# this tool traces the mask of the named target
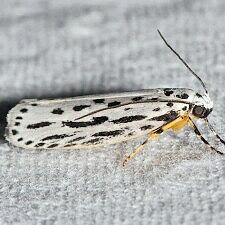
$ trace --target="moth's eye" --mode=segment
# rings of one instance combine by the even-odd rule
[[[204,113],[205,115],[205,108],[202,106],[194,106],[193,111],[192,112],[194,116],[201,117],[205,117]]]

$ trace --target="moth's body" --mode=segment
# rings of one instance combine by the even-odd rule
[[[6,135],[7,139],[14,145],[19,147],[31,149],[50,149],[55,148],[64,149],[79,148],[100,145],[106,145],[120,142],[143,135],[146,135],[155,130],[183,115],[188,115],[192,116],[192,110],[195,105],[199,105],[203,106],[207,109],[211,110],[212,106],[212,102],[205,97],[189,89],[180,88],[174,89],[165,88],[167,89],[154,89],[113,94],[87,96],[64,99],[48,100],[24,100],[12,109],[8,115],[8,131]]]

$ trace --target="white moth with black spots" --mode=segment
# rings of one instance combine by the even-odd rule
[[[39,100],[33,99],[23,100],[10,111],[7,117],[8,125],[6,131],[6,138],[12,145],[28,149],[70,149],[79,148],[117,143],[133,138],[144,135],[148,136],[145,142],[136,148],[124,161],[123,165],[141,150],[148,140],[169,129],[177,130],[188,124],[192,126],[194,131],[201,139],[206,144],[212,149],[221,154],[223,154],[210,145],[202,136],[193,121],[194,119],[199,118],[204,119],[218,139],[224,144],[224,142],[215,132],[213,128],[208,122],[207,117],[211,112],[213,108],[213,104],[208,95],[205,85],[202,81],[190,68],[187,64],[170,46],[159,32],[160,35],[166,44],[179,58],[191,72],[201,83],[205,90],[205,94],[200,94],[190,89],[180,88],[153,89],[113,94],[97,95],[51,100]]]

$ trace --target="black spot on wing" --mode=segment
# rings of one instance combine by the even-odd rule
[[[187,109],[187,106],[185,106],[181,109],[184,111],[188,110]]]
[[[63,126],[67,126],[71,128],[76,128],[85,127],[97,125],[101,124],[107,121],[108,119],[108,117],[106,116],[103,116],[99,117],[93,117],[93,120],[91,121],[81,122],[65,121],[62,122]]]
[[[21,120],[24,119],[20,116],[17,116],[16,118],[17,120]]]
[[[54,135],[48,136],[42,139],[42,141],[50,140],[59,139],[64,139],[64,138],[73,136],[73,133],[72,135],[70,134],[71,135],[67,134],[61,134],[59,135],[58,134]]]
[[[126,108],[125,107],[124,111],[127,111],[133,108],[128,108],[130,107]]]
[[[148,130],[154,128],[154,126],[152,125],[147,125],[143,126],[139,129],[144,130]]]
[[[177,118],[178,114],[177,112],[172,110],[173,111],[171,111],[168,113],[155,117],[154,117],[148,120],[153,121],[166,121],[175,120],[173,119]]]
[[[153,111],[159,111],[161,109],[158,107],[152,110]]]
[[[165,89],[164,90],[164,94],[167,96],[169,96],[173,94],[175,92],[172,90],[167,88]]]
[[[24,144],[29,145],[33,143],[34,142],[30,140],[28,141]]]
[[[114,124],[127,123],[131,122],[136,121],[142,120],[146,118],[146,116],[140,115],[137,115],[133,116],[128,116],[122,117],[119,119],[113,120],[109,122],[113,122]]]
[[[92,139],[82,143],[83,144],[96,144],[100,143],[100,141],[104,138],[94,138],[96,139]]]
[[[92,136],[98,137],[99,136],[115,136],[113,137],[120,135],[124,133],[124,131],[122,130],[116,130],[112,131],[104,131],[93,134]]]
[[[17,135],[18,133],[18,131],[14,129],[13,128],[12,133],[13,135]]]
[[[72,143],[64,145],[64,147],[69,147],[76,146],[78,144],[76,143]]]
[[[29,110],[25,108],[22,108],[20,111],[20,112],[25,113]]]
[[[173,103],[172,102],[168,102],[167,105],[167,106],[172,107],[173,105]]]
[[[41,147],[45,145],[45,143],[41,142],[42,143],[38,143],[34,146],[37,147]]]
[[[82,137],[78,137],[73,139],[67,142],[69,143],[76,142],[82,140],[86,138],[85,136],[80,136]]]
[[[18,138],[17,141],[19,142],[23,140],[23,138]]]
[[[132,101],[139,101],[143,99],[145,97],[139,96],[132,98]]]
[[[44,127],[49,126],[54,123],[50,122],[39,122],[41,123],[30,124],[26,127],[29,129],[35,129]]]
[[[15,126],[19,126],[20,124],[20,122],[15,122]]]
[[[156,97],[152,98],[149,100],[156,101],[159,99]]]
[[[75,111],[80,111],[86,108],[90,107],[90,105],[81,105],[77,106],[74,106],[73,109]]]
[[[196,96],[200,98],[202,98],[202,95],[198,93],[196,93]]]
[[[108,103],[108,107],[112,107],[117,106],[121,104],[121,102],[115,101]]]
[[[189,95],[186,93],[181,94],[179,96],[179,94],[175,96],[178,98],[184,99],[188,99]]]
[[[62,114],[63,114],[64,111],[60,108],[56,108],[58,109],[55,109],[50,113],[55,114],[61,115]]]
[[[54,148],[58,146],[60,144],[52,144],[47,147],[48,148]]]
[[[105,99],[94,99],[93,102],[97,104],[100,104],[105,102]]]
[[[30,104],[33,106],[37,106],[39,104],[35,103]]]
[[[94,125],[102,124],[103,123],[107,121],[108,119],[108,117],[106,116],[103,116],[99,117],[93,117],[93,121]]]

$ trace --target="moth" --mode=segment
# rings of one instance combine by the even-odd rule
[[[193,129],[196,135],[208,146],[219,154],[224,154],[210,145],[208,141],[204,138],[197,127],[194,122],[195,119],[203,119],[217,138],[224,144],[224,140],[218,135],[210,124],[207,118],[213,109],[213,103],[208,94],[205,84],[201,79],[169,44],[158,30],[159,35],[165,43],[189,70],[200,82],[204,90],[203,94],[184,88],[164,88],[144,90],[113,94],[95,95],[53,100],[43,100],[31,99],[23,100],[10,111],[7,116],[8,125],[6,131],[6,138],[12,145],[27,149],[70,149],[112,144],[117,143],[140,136],[146,135],[147,139],[124,159],[123,166],[142,149],[147,143],[151,139],[159,135],[169,129],[176,130],[180,129],[186,125],[190,125]]]

